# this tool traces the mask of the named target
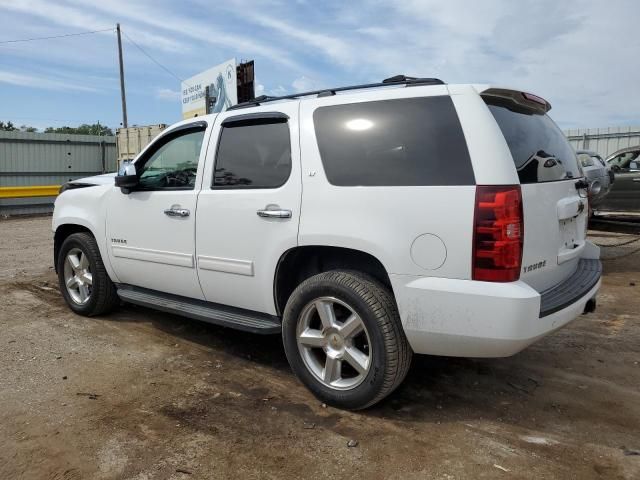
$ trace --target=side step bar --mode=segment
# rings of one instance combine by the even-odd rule
[[[123,301],[142,306],[218,325],[259,334],[275,334],[281,332],[281,323],[279,317],[252,311],[179,296],[128,285],[118,284],[117,293]]]

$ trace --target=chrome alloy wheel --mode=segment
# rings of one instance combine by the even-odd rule
[[[64,265],[64,278],[67,291],[72,300],[78,304],[85,304],[90,298],[92,290],[92,275],[90,269],[90,264],[89,259],[85,253],[78,248],[73,248],[68,253]]]
[[[298,348],[305,366],[324,386],[338,390],[349,390],[359,385],[366,377],[371,366],[372,358],[371,343],[364,322],[352,307],[334,297],[320,297],[311,302],[303,309],[297,325],[296,337]]]

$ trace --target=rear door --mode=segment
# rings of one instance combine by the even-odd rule
[[[301,191],[300,155],[298,125],[298,101],[263,108],[248,114],[239,109],[219,114],[211,139],[217,139],[217,146],[209,149],[202,189],[198,197],[196,232],[197,271],[206,301],[272,314],[276,314],[273,292],[274,273],[281,255],[287,250],[296,246],[300,213]]]
[[[588,215],[587,190],[577,188],[582,175],[575,153],[562,132],[545,112],[549,107],[544,100],[517,92],[500,90],[498,95],[484,92],[482,96],[503,134],[510,151],[520,181],[523,200],[524,228],[524,238],[521,279],[540,292],[561,282],[575,271],[582,252],[585,246]]]

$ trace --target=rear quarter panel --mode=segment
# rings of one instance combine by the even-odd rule
[[[323,245],[343,247],[367,252],[379,259],[389,274],[398,274],[469,279],[471,272],[471,260],[473,209],[475,194],[475,186],[408,186],[344,187],[330,184],[325,174],[319,151],[314,127],[313,112],[321,106],[369,101],[437,95],[448,95],[447,86],[428,86],[369,92],[345,99],[339,95],[301,102],[300,122],[301,134],[302,178],[303,189],[299,241],[299,245]],[[431,253],[428,248],[424,255],[431,258],[423,258],[430,268],[423,268],[414,261],[411,254],[412,244],[422,235],[438,247]],[[445,247],[441,248],[438,238]]]
[[[481,97],[472,85],[451,85],[449,88],[452,100],[456,108],[466,141],[474,171],[477,185],[513,185],[520,184],[508,145],[497,123]]]

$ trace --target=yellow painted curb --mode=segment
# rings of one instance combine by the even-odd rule
[[[52,196],[57,196],[60,188],[60,185],[47,185],[45,186],[24,186],[4,187],[0,187],[0,199],[11,198],[45,197]]]

